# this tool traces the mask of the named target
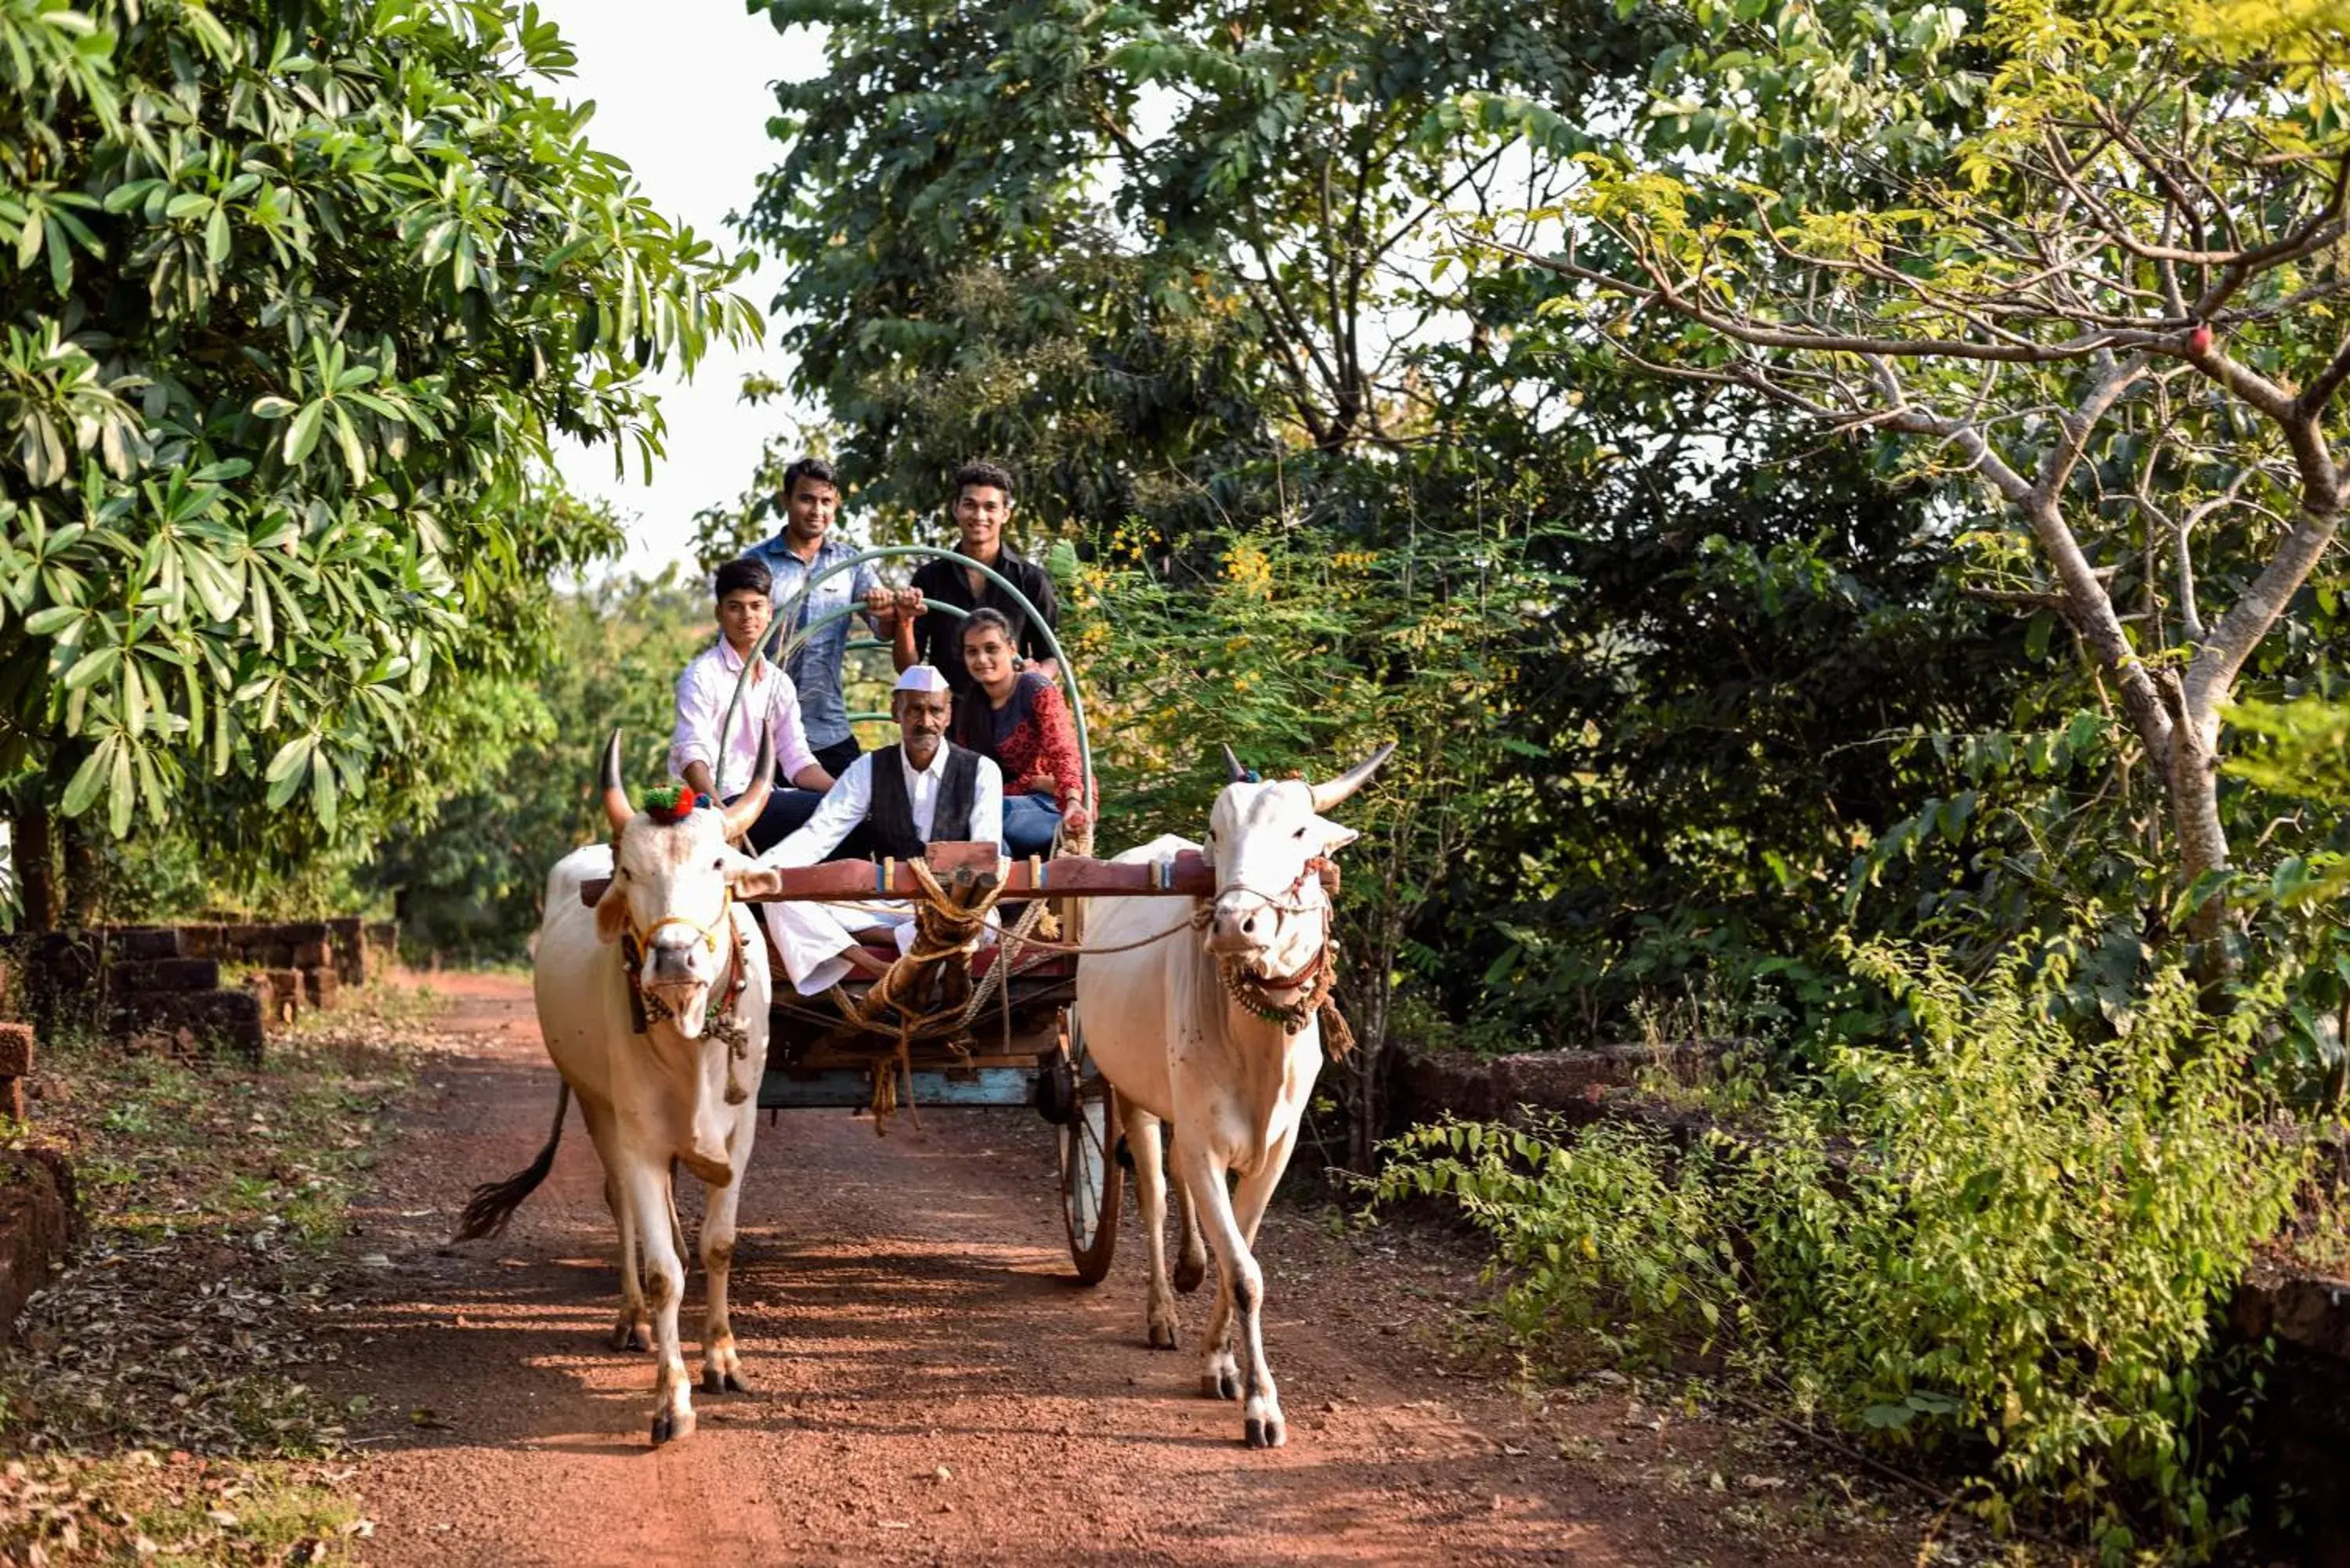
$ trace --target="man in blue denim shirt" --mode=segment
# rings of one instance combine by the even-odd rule
[[[875,627],[874,614],[891,605],[891,592],[880,585],[869,563],[824,578],[805,599],[793,603],[806,581],[856,556],[858,547],[831,535],[840,497],[835,471],[823,460],[803,456],[785,471],[780,500],[785,521],[782,533],[745,552],[768,568],[772,580],[771,599],[778,621],[789,619],[785,638],[859,600],[865,601],[867,626]],[[843,687],[844,653],[856,617],[842,617],[816,628],[785,666],[799,694],[806,736],[818,763],[837,779],[861,751],[849,725]]]

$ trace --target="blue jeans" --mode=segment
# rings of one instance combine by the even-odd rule
[[[1008,794],[1003,798],[1003,828],[1006,849],[1014,857],[1048,854],[1063,814],[1052,798],[1040,794]]]
[[[755,857],[778,843],[808,820],[824,796],[818,792],[789,785],[778,780],[763,812],[746,834],[747,850]],[[831,860],[863,858],[868,855],[868,835],[860,825],[825,859]]]

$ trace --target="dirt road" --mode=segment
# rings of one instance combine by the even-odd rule
[[[598,1164],[575,1116],[553,1176],[499,1242],[441,1247],[470,1184],[522,1166],[543,1137],[555,1089],[520,981],[458,981],[460,1022],[479,1050],[440,1063],[350,1245],[369,1281],[346,1315],[355,1392],[371,1404],[350,1427],[367,1458],[357,1480],[376,1529],[368,1558],[389,1564],[726,1564],[781,1562],[1731,1563],[1914,1561],[1912,1520],[1876,1520],[1769,1434],[1681,1418],[1673,1400],[1616,1378],[1542,1401],[1513,1393],[1447,1355],[1462,1304],[1477,1299],[1471,1256],[1440,1238],[1335,1233],[1326,1214],[1280,1209],[1267,1223],[1268,1344],[1291,1420],[1290,1446],[1268,1454],[1243,1447],[1237,1407],[1200,1397],[1194,1351],[1152,1352],[1142,1345],[1141,1246],[1130,1215],[1117,1269],[1098,1290],[1076,1288],[1063,1247],[1049,1130],[1029,1112],[937,1112],[883,1138],[845,1113],[795,1113],[760,1127],[733,1292],[751,1396],[696,1397],[700,1431],[650,1450],[650,1360],[605,1348],[617,1288]],[[1187,1334],[1204,1324],[1206,1293],[1183,1300]],[[697,1274],[685,1321],[699,1320]]]

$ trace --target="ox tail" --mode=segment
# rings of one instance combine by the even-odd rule
[[[550,1171],[559,1145],[571,1096],[568,1080],[562,1082],[548,1139],[529,1166],[501,1181],[483,1184],[474,1188],[452,1241],[494,1238],[504,1232],[516,1209],[541,1185]]]

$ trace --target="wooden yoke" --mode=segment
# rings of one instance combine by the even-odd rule
[[[1211,897],[1214,892],[1213,872],[1199,851],[1182,850],[1170,862],[1123,863],[1080,857],[1008,859],[992,843],[941,842],[929,845],[925,858],[932,876],[948,887],[1002,873],[1008,900],[1040,895],[1056,898],[1121,896]],[[781,871],[782,889],[750,901],[851,901],[919,898],[923,892],[913,872],[901,863],[846,860]],[[581,885],[581,902],[592,908],[608,888],[608,878],[592,878]]]

